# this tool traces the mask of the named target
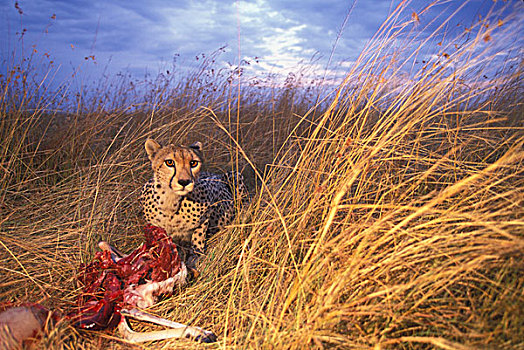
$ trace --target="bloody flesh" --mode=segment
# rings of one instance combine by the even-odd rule
[[[145,235],[145,242],[129,255],[120,259],[113,259],[109,251],[97,252],[91,263],[80,266],[78,279],[83,286],[82,292],[77,300],[77,306],[68,315],[72,320],[75,327],[83,329],[96,330],[116,328],[121,318],[120,310],[124,307],[137,305],[127,305],[136,298],[135,290],[140,286],[155,282],[161,282],[175,276],[180,270],[182,265],[175,245],[163,229],[148,224],[143,230]]]

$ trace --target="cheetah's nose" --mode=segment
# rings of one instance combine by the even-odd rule
[[[178,180],[178,183],[182,186],[184,187],[190,184],[191,182],[191,180],[184,180],[180,179],[182,180]]]

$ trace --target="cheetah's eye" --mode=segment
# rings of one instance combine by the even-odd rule
[[[195,168],[198,164],[199,162],[195,160],[191,160],[189,163],[189,164],[191,168]]]
[[[165,162],[166,166],[170,167],[174,167],[175,166],[175,162],[171,159],[166,159]]]

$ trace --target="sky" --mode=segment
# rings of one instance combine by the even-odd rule
[[[54,67],[58,67],[58,76],[66,76],[79,67],[94,80],[104,72],[111,74],[126,72],[138,78],[173,68],[173,61],[179,71],[187,70],[200,60],[223,48],[217,59],[219,65],[225,67],[237,65],[240,59],[249,61],[252,74],[278,73],[283,75],[295,71],[302,65],[307,64],[319,73],[330,61],[332,66],[346,67],[353,62],[384,21],[400,1],[394,0],[263,0],[241,1],[193,0],[89,0],[0,0],[1,15],[0,24],[0,39],[1,68],[4,72],[15,52],[27,56],[34,50],[44,60],[53,61]],[[467,25],[480,15],[484,15],[493,6],[503,6],[507,1],[472,0],[461,11],[450,25]],[[436,13],[451,13],[464,2],[460,1],[442,1],[435,12],[420,15],[420,23],[429,23]],[[412,0],[406,7],[407,15],[420,12],[430,1]]]

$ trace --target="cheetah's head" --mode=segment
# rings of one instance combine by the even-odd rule
[[[198,177],[200,172],[203,159],[202,152],[202,144],[197,142],[188,147],[184,146],[176,146],[172,144],[162,146],[152,139],[148,139],[145,144],[145,148],[152,165],[155,180],[164,187],[168,187],[178,195],[183,196],[188,194],[193,190],[195,181]]]

